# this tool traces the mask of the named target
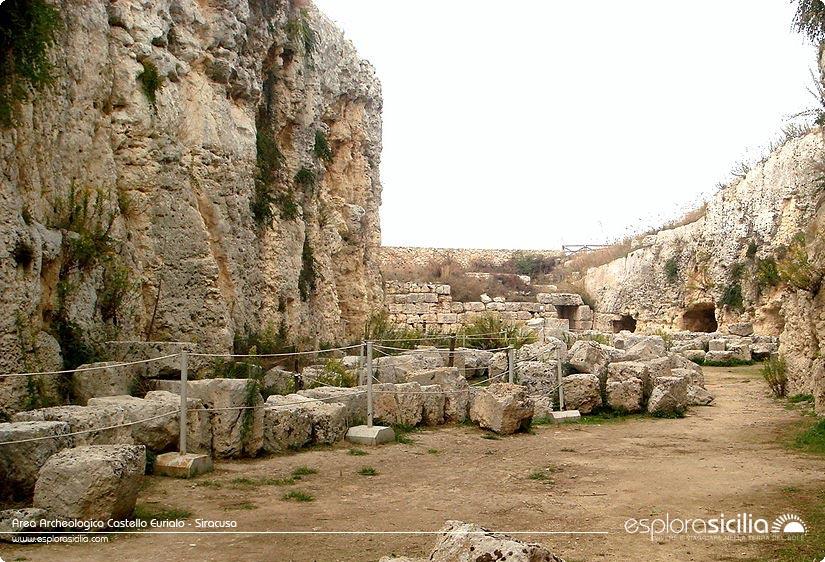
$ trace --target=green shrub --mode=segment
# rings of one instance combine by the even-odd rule
[[[316,181],[315,173],[303,166],[296,174],[294,179],[297,186],[301,188],[306,192],[311,193],[314,188]]]
[[[535,276],[541,274],[545,275],[551,273],[555,268],[557,264],[557,259],[552,257],[547,257],[541,254],[528,252],[516,252],[513,257],[515,268],[518,274],[524,275]]]
[[[298,286],[300,297],[302,301],[307,301],[316,287],[316,267],[314,259],[312,247],[310,245],[308,237],[305,237],[302,252],[302,266],[299,275]]]
[[[325,134],[320,129],[315,131],[314,154],[319,160],[328,162],[332,160],[332,152]]]
[[[52,65],[48,57],[48,49],[55,44],[56,32],[61,24],[59,10],[43,0],[7,0],[0,5],[0,126],[7,127],[14,125],[13,104],[27,100],[30,90],[38,91],[53,82]]]
[[[746,253],[746,257],[751,260],[755,258],[758,248],[757,243],[754,241],[750,241],[747,248]]]
[[[736,262],[731,266],[730,271],[730,278],[736,281],[740,281],[745,273],[747,268],[746,264],[741,262]]]
[[[102,285],[97,294],[97,307],[104,322],[111,322],[117,326],[122,307],[131,294],[137,289],[137,285],[132,281],[132,272],[118,259],[108,260],[104,266],[102,278]]]
[[[364,476],[374,476],[378,475],[378,471],[373,467],[369,466],[366,466],[359,469],[358,474]]]
[[[286,28],[288,38],[295,44],[298,44],[303,50],[308,59],[316,49],[317,45],[317,35],[310,25],[307,10],[302,10],[300,14],[289,19]]]
[[[163,84],[163,79],[160,75],[157,66],[151,61],[147,59],[142,61],[143,71],[139,74],[137,78],[141,85],[142,90],[146,97],[154,108],[156,102],[157,90],[161,88]]]
[[[412,349],[421,343],[422,333],[416,330],[395,324],[389,320],[390,318],[386,311],[381,310],[371,313],[365,324],[364,331],[364,341],[372,341],[378,343],[385,342],[388,346],[407,349]]]
[[[470,322],[465,324],[459,332],[458,337],[466,347],[478,349],[496,349],[511,346],[517,348],[536,341],[536,335],[524,326],[512,324],[502,320],[499,315],[492,313],[486,313],[476,317]]]
[[[675,257],[671,257],[671,258],[667,260],[664,267],[666,278],[668,283],[672,284],[676,282],[678,278],[678,262]]]
[[[771,257],[768,258],[757,260],[756,275],[756,282],[760,290],[776,286],[780,283],[781,277],[775,260]]]
[[[254,412],[260,395],[258,382],[253,379],[248,379],[245,387],[244,396],[244,404],[245,408],[242,412],[241,417],[240,440],[245,450],[251,436],[254,422]]]
[[[821,0],[797,0],[797,8],[793,20],[793,27],[796,31],[805,35],[813,42],[818,44],[825,39],[825,3]]]
[[[346,369],[341,361],[337,359],[328,359],[325,365],[323,371],[314,381],[306,381],[306,388],[312,388],[322,386],[351,387],[355,386],[357,382],[353,373]]]
[[[815,292],[819,283],[818,276],[809,259],[806,246],[806,238],[803,233],[799,233],[793,239],[778,264],[778,269],[781,280],[793,287],[804,290]]]
[[[772,357],[765,362],[762,368],[762,375],[765,379],[772,393],[777,397],[782,397],[786,396],[788,378],[787,380],[786,365],[783,357]]]
[[[738,281],[726,287],[720,300],[720,304],[727,306],[732,309],[738,311],[744,310],[744,302],[741,285]]]

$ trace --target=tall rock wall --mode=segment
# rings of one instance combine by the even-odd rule
[[[265,329],[288,334],[291,340],[339,341],[358,333],[368,312],[382,302],[378,265],[380,237],[381,90],[373,68],[358,55],[339,30],[311,6],[295,6],[288,0],[65,0],[55,4],[62,22],[50,53],[54,83],[14,108],[15,125],[0,130],[0,372],[57,367],[80,347],[109,338],[193,341],[206,350],[229,350],[236,336]],[[0,402],[9,410],[20,396],[9,379],[0,381]],[[153,67],[161,81],[158,89],[150,87]]]
[[[801,137],[789,140],[743,178],[720,190],[708,204],[705,215],[695,222],[636,240],[627,256],[587,271],[584,280],[586,289],[595,300],[597,312],[619,314],[635,318],[639,332],[659,329],[722,330],[734,322],[747,321],[753,322],[756,333],[780,336],[782,350],[788,362],[792,392],[814,392],[815,364],[821,354],[820,335],[824,335],[822,296],[816,281],[803,289],[787,282],[781,270],[799,264],[800,256],[810,258],[810,270],[815,278],[825,265],[821,249],[823,234],[823,164],[825,160],[825,144],[820,128]]]

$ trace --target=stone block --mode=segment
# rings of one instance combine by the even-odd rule
[[[0,423],[0,499],[9,499],[19,501],[31,498],[40,469],[51,456],[66,448],[73,447],[73,437],[65,434],[71,433],[69,423],[61,421],[20,421],[9,423]],[[9,443],[16,441],[24,441],[30,439],[38,439],[21,443]]]
[[[146,456],[144,447],[136,445],[98,445],[66,449],[50,457],[41,470],[35,486],[34,507],[42,509],[59,518],[93,521],[122,520],[132,515],[145,470]]]
[[[473,401],[470,411],[470,418],[480,426],[500,434],[510,434],[528,427],[533,415],[533,405],[524,387],[518,385],[506,383],[494,383],[480,391]]]

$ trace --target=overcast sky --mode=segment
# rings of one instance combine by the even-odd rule
[[[384,123],[382,231],[384,245],[498,248],[555,248],[565,244],[605,242],[677,217],[725,179],[736,162],[757,154],[779,131],[787,116],[813,105],[810,70],[815,66],[815,48],[790,29],[793,7],[787,0],[696,0],[689,2],[591,0],[587,2],[454,0],[315,0],[317,5],[342,27],[362,55],[373,63],[384,87]]]

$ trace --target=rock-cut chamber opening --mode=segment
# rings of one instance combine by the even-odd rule
[[[636,332],[637,323],[636,319],[630,315],[621,315],[621,319],[613,320],[611,323],[613,332],[616,333],[623,331]]]
[[[711,303],[698,303],[690,306],[684,313],[682,319],[682,329],[697,332],[715,332],[719,326],[717,325],[715,305]]]

